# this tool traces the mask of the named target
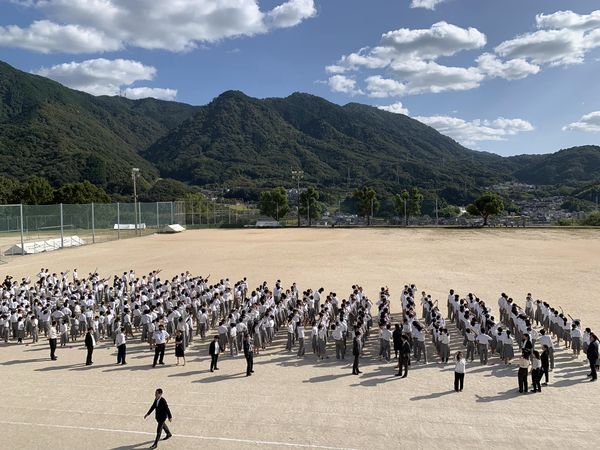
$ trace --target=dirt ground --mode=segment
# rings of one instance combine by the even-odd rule
[[[150,447],[156,427],[152,417],[143,420],[156,387],[162,387],[175,417],[170,427],[175,436],[158,448],[315,448],[330,449],[447,448],[588,447],[595,437],[600,383],[586,383],[586,362],[561,349],[548,387],[540,394],[518,395],[515,366],[500,365],[494,356],[487,367],[476,361],[468,365],[464,393],[452,392],[453,366],[442,366],[429,348],[430,364],[413,364],[406,380],[395,377],[393,363],[381,362],[370,353],[376,351],[375,339],[369,341],[360,376],[352,376],[350,361],[336,361],[335,356],[319,363],[310,353],[302,360],[285,351],[282,334],[273,347],[255,358],[255,375],[246,379],[244,357],[220,357],[220,372],[209,373],[208,343],[192,342],[185,367],[176,366],[172,343],[164,367],[151,369],[152,352],[136,340],[128,343],[128,366],[116,366],[116,350],[105,341],[94,351],[94,365],[86,368],[83,341],[58,350],[59,360],[51,363],[46,341],[35,345],[0,344],[0,373],[3,407],[0,416],[2,448],[134,449]],[[523,305],[527,292],[558,306],[596,330],[600,330],[600,232],[595,230],[548,230],[320,229],[286,230],[204,230],[123,240],[23,257],[7,257],[8,263],[0,266],[0,275],[33,276],[42,266],[56,272],[77,268],[80,275],[96,270],[106,277],[134,268],[138,276],[161,267],[163,279],[183,271],[236,281],[246,275],[252,286],[281,279],[285,287],[296,281],[300,289],[323,287],[346,299],[352,284],[360,284],[373,299],[381,285],[390,286],[397,313],[401,286],[411,282],[440,300],[443,312],[448,289],[453,288],[462,295],[472,291],[497,309],[497,299],[503,291]],[[452,350],[459,350],[460,341],[454,332]]]

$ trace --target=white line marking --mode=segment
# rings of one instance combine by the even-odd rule
[[[265,445],[290,447],[299,448],[312,448],[328,450],[355,450],[350,448],[346,448],[306,444],[291,443],[271,441],[265,441],[245,439],[218,437],[180,434],[174,434],[174,437],[193,439],[243,443]],[[4,421],[0,420],[0,424],[10,425],[33,426],[67,429],[72,429],[89,431],[116,432],[143,435],[155,436],[155,433],[142,431],[102,428],[85,427],[79,426],[52,424],[40,424],[24,422],[8,421]]]

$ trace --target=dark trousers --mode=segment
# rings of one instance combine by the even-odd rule
[[[253,353],[249,353],[246,357],[247,367],[246,371],[246,375],[250,375],[253,370]]]
[[[596,380],[597,378],[597,372],[596,365],[596,361],[588,360],[590,364],[591,374],[591,378],[592,380]]]
[[[158,422],[157,427],[157,431],[156,438],[154,442],[155,447],[160,439],[163,428],[168,437],[169,435],[170,437],[171,433],[166,423],[166,421],[161,421],[163,422]]]
[[[542,370],[543,375],[545,378],[545,383],[547,384],[549,381],[549,366],[545,366],[543,365],[541,370]]]
[[[212,371],[216,369],[217,369],[217,367],[218,355],[211,355],[211,361],[210,370]]]
[[[462,391],[464,383],[464,378],[465,374],[461,373],[455,372],[454,385],[454,390],[458,392],[459,390]]]
[[[410,355],[401,355],[399,363],[399,375],[406,376],[407,376],[408,372],[408,368],[410,359]],[[404,369],[404,374],[402,374],[402,373]]]
[[[527,392],[528,388],[528,369],[526,368],[519,368],[518,375],[519,391],[520,393],[525,392]]]
[[[157,365],[157,361],[161,364],[163,364],[164,355],[165,351],[165,344],[156,344],[155,351],[154,359],[153,362],[153,366]]]
[[[533,390],[541,392],[541,383],[542,373],[543,375],[542,369],[534,369],[531,374],[532,380]]]
[[[117,360],[117,364],[125,364],[126,362],[126,344],[121,344],[123,345],[118,346],[117,351],[118,349]]]
[[[56,358],[55,353],[55,352],[57,345],[57,339],[49,339],[50,353],[51,360]]]
[[[86,361],[86,365],[91,365],[93,361],[92,362],[93,347],[87,347],[87,354]]]
[[[352,374],[358,374],[359,372],[359,355],[354,355],[353,370]]]

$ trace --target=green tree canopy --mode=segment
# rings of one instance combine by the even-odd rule
[[[259,203],[259,207],[261,214],[274,218],[278,220],[283,217],[289,212],[289,208],[287,192],[282,186],[268,191],[264,191],[260,193]]]
[[[489,217],[498,214],[504,210],[504,203],[501,197],[495,193],[487,192],[477,198],[473,204],[468,205],[467,210],[468,213],[474,216],[481,216],[484,220],[483,226],[487,226]]]
[[[419,216],[423,213],[421,209],[423,200],[423,196],[421,192],[418,187],[413,187],[410,192],[410,197],[408,201],[408,213],[413,216]]]
[[[358,188],[354,191],[353,196],[357,201],[357,207],[359,215],[367,218],[368,225],[370,225],[371,218],[374,213],[379,209],[380,204],[377,198],[375,190],[367,186],[362,186],[364,187]]]
[[[151,187],[140,195],[140,200],[146,202],[163,202],[180,200],[186,196],[186,194],[192,192],[192,188],[185,184],[179,181],[171,179],[157,179]]]
[[[111,200],[108,194],[101,188],[92,184],[87,180],[81,183],[68,183],[61,186],[54,194],[54,203],[75,204],[102,203],[110,203]]]
[[[321,216],[322,211],[323,207],[322,203],[319,201],[320,197],[320,193],[313,187],[309,187],[307,190],[302,192],[299,197],[299,211],[301,216],[308,217],[309,226],[313,225],[312,224],[312,220],[318,220]]]
[[[32,205],[38,205],[51,204],[54,199],[54,191],[51,185],[45,178],[34,176],[27,181],[23,187],[20,198],[20,202]]]
[[[10,177],[0,176],[0,204],[19,203],[19,191],[21,187],[18,181]]]

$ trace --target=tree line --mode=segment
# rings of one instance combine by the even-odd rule
[[[282,187],[277,187],[260,193],[258,204],[261,214],[279,221],[287,216],[292,210],[289,201],[288,191]],[[416,187],[412,187],[392,196],[393,210],[397,217],[402,217],[404,224],[408,226],[410,217],[417,217],[423,214],[422,208],[424,199],[423,193]],[[382,199],[372,187],[362,186],[355,189],[347,199],[352,205],[352,209],[370,225],[372,219],[380,209]],[[310,187],[297,194],[296,209],[299,227],[301,218],[306,220],[309,226],[316,220],[320,219],[322,214],[326,209],[326,205],[320,201],[321,194],[315,187]],[[497,194],[490,192],[485,192],[472,203],[467,206],[466,211],[469,215],[481,217],[483,221],[483,226],[487,226],[490,218],[504,211],[504,200]],[[440,216],[456,216],[460,214],[460,208],[446,204],[442,199],[436,211]]]

